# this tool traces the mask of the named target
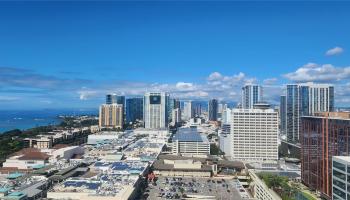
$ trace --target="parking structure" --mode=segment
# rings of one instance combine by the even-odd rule
[[[183,195],[190,197],[206,197],[206,199],[231,200],[241,200],[243,199],[237,189],[236,182],[231,179],[207,178],[196,178],[174,177],[158,177],[154,183],[150,182],[148,187],[143,195],[145,199],[153,200],[172,199],[182,199]]]

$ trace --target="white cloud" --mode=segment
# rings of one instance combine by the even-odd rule
[[[344,49],[340,47],[336,46],[338,47],[331,48],[333,49],[329,49],[325,54],[328,56],[331,56],[340,54],[344,52]]]
[[[88,100],[89,98],[96,97],[98,93],[97,91],[85,88],[84,86],[81,91],[80,89],[78,92],[80,101],[81,100]]]
[[[208,78],[208,81],[213,81],[217,80],[222,79],[222,75],[218,72],[214,72],[210,74]]]
[[[176,84],[176,88],[179,90],[193,90],[194,88],[194,87],[193,83],[179,82]]]
[[[346,67],[336,67],[330,64],[318,65],[314,63],[309,63],[299,68],[294,72],[288,73],[284,75],[284,77],[292,81],[299,82],[307,82],[311,81],[318,82],[331,82],[338,81],[350,78],[350,66]]]

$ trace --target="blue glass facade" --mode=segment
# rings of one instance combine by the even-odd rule
[[[126,100],[126,118],[127,122],[134,122],[137,120],[143,120],[143,99],[142,97],[140,98],[131,98]]]
[[[209,121],[217,121],[218,109],[218,101],[217,99],[213,99],[209,101],[209,108],[208,106],[209,114]]]

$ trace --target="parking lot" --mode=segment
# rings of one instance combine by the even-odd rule
[[[155,183],[150,183],[145,193],[149,200],[174,199],[182,199],[183,195],[185,195],[189,197],[194,196],[204,196],[208,199],[236,200],[240,200],[242,199],[236,187],[236,183],[232,180],[225,179],[199,178],[160,177],[159,176]]]

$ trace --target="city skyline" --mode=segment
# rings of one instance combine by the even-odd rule
[[[263,85],[264,90],[264,100],[277,105],[285,84],[306,82],[329,83],[335,86],[335,106],[347,106],[350,101],[349,79],[350,75],[350,61],[348,56],[350,27],[348,23],[350,2],[217,2],[102,2],[0,2],[0,25],[8,28],[1,33],[0,42],[0,109],[72,108],[93,108],[104,102],[105,94],[113,92],[127,96],[143,96],[145,92],[168,92],[174,97],[181,99],[207,100],[214,98],[220,100],[240,102],[241,87],[248,83]]]

